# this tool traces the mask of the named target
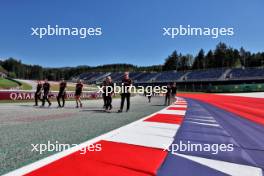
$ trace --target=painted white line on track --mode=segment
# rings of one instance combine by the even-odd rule
[[[191,123],[200,125],[207,126],[220,127],[220,125],[218,124],[214,124],[204,123],[198,122],[188,121],[184,121],[187,123]]]
[[[229,175],[236,176],[262,176],[262,169],[256,167],[239,164],[216,160],[203,158],[195,156],[181,154],[177,153],[176,155],[184,158],[201,164],[214,169],[220,171]]]

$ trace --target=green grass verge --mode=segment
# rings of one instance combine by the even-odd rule
[[[11,80],[9,80],[4,78],[0,78],[0,89],[9,89],[17,87],[19,87],[19,84]]]
[[[27,90],[31,90],[32,88],[32,86],[24,82],[19,81],[21,82],[19,82],[14,80],[14,81],[11,79],[0,78],[0,89],[14,89]],[[21,85],[18,84],[20,83]]]
[[[26,83],[20,81],[20,82],[22,85],[20,87],[21,90],[32,90],[32,86]]]

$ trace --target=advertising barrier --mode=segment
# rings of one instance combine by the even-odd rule
[[[241,84],[225,85],[218,85],[210,86],[208,90],[208,92],[215,93],[220,93],[224,92],[224,93],[241,92],[263,92],[264,90],[264,84],[258,83],[260,84]]]
[[[31,91],[15,90],[0,90],[0,100],[14,100],[12,101],[21,100],[34,100],[35,95],[35,91]],[[84,91],[82,94],[82,99],[95,99],[100,97],[102,96],[95,91]],[[66,96],[67,99],[73,99],[74,97],[75,92],[73,91],[67,91]],[[49,96],[51,99],[55,99],[57,97],[58,93],[58,91],[52,91],[49,95]]]

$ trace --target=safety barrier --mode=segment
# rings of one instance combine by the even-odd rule
[[[18,101],[33,100],[35,96],[35,92],[33,91],[14,90],[1,90],[0,93],[0,100],[7,100]],[[83,91],[82,96],[83,99],[94,99],[100,97],[101,95],[94,91]],[[73,99],[74,97],[75,92],[73,91],[67,91],[66,96],[67,99]],[[49,97],[52,99],[56,98],[58,94],[58,91],[52,91],[51,93],[50,91]]]

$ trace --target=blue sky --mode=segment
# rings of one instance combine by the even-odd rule
[[[43,66],[56,67],[60,66],[95,65],[117,63],[129,63],[137,65],[145,65],[162,64],[167,56],[175,49],[184,54],[189,53],[196,54],[200,48],[209,49],[213,49],[217,43],[221,41],[237,48],[243,47],[253,52],[260,51],[264,51],[264,37],[263,33],[264,29],[264,15],[263,11],[264,7],[264,0],[258,0],[245,1],[237,0],[223,0],[219,1],[207,0],[187,0],[183,1],[177,0],[76,0],[69,1],[63,0],[45,0],[40,1],[28,0],[0,0],[0,58],[4,58],[13,57],[19,59],[28,64],[39,64]],[[235,35],[231,37],[220,37],[216,39],[209,37],[185,36],[172,39],[162,36],[162,27],[176,26],[189,24],[194,27],[234,27]],[[31,27],[43,27],[49,25],[58,25],[64,27],[102,27],[103,36],[83,39],[73,37],[48,37],[41,39],[31,35]]]

